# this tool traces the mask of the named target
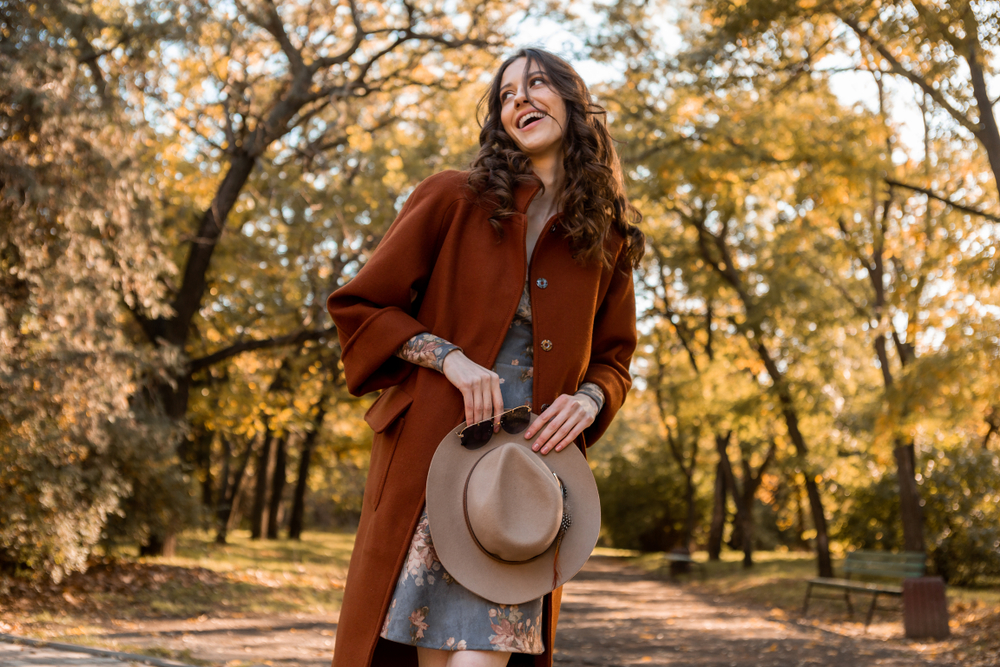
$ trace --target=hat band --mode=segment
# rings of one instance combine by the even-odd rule
[[[567,489],[562,480],[556,473],[552,473],[559,485],[563,496],[563,513],[559,530],[552,542],[543,550],[531,558],[520,560],[507,560],[489,551],[481,544],[476,535],[469,516],[467,497],[469,482],[472,476],[472,472],[485,457],[481,457],[473,466],[466,478],[463,490],[463,511],[468,531],[475,545],[485,554],[494,560],[506,564],[524,564],[529,563],[541,557],[555,544],[559,544],[566,531],[572,522],[568,506],[566,502]]]

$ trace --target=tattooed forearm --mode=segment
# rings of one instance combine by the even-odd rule
[[[597,384],[589,382],[585,382],[580,387],[576,393],[576,395],[584,395],[594,401],[598,409],[598,413],[602,409],[605,402],[605,397],[603,392]]]
[[[452,351],[462,349],[457,346],[441,338],[426,332],[412,337],[397,350],[395,356],[415,364],[442,372],[445,357]]]

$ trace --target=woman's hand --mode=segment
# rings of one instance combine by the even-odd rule
[[[525,432],[524,437],[530,439],[538,435],[531,449],[544,455],[553,450],[560,451],[573,442],[575,438],[595,421],[599,408],[592,399],[584,395],[574,395],[562,394],[553,402]]]
[[[441,369],[445,377],[463,394],[467,426],[494,417],[494,431],[499,430],[499,417],[503,411],[503,402],[498,374],[483,367],[468,359],[460,349],[446,355]]]

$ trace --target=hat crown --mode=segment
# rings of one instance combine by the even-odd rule
[[[527,562],[545,552],[553,543],[559,532],[563,511],[563,496],[558,480],[538,456],[527,449],[512,443],[506,443],[482,456],[470,472],[467,481],[465,493],[466,516],[469,529],[482,549],[495,558],[510,562]]]

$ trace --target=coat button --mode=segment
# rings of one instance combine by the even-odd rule
[[[552,225],[550,228],[550,232],[555,232],[556,230],[556,225]]]
[[[542,340],[540,345],[542,349],[542,350],[547,351],[551,350],[553,345],[552,346],[552,342],[548,339],[543,339],[545,340]]]
[[[544,278],[540,278],[536,280],[536,284],[539,288],[544,289],[547,287],[548,283],[546,279]]]

